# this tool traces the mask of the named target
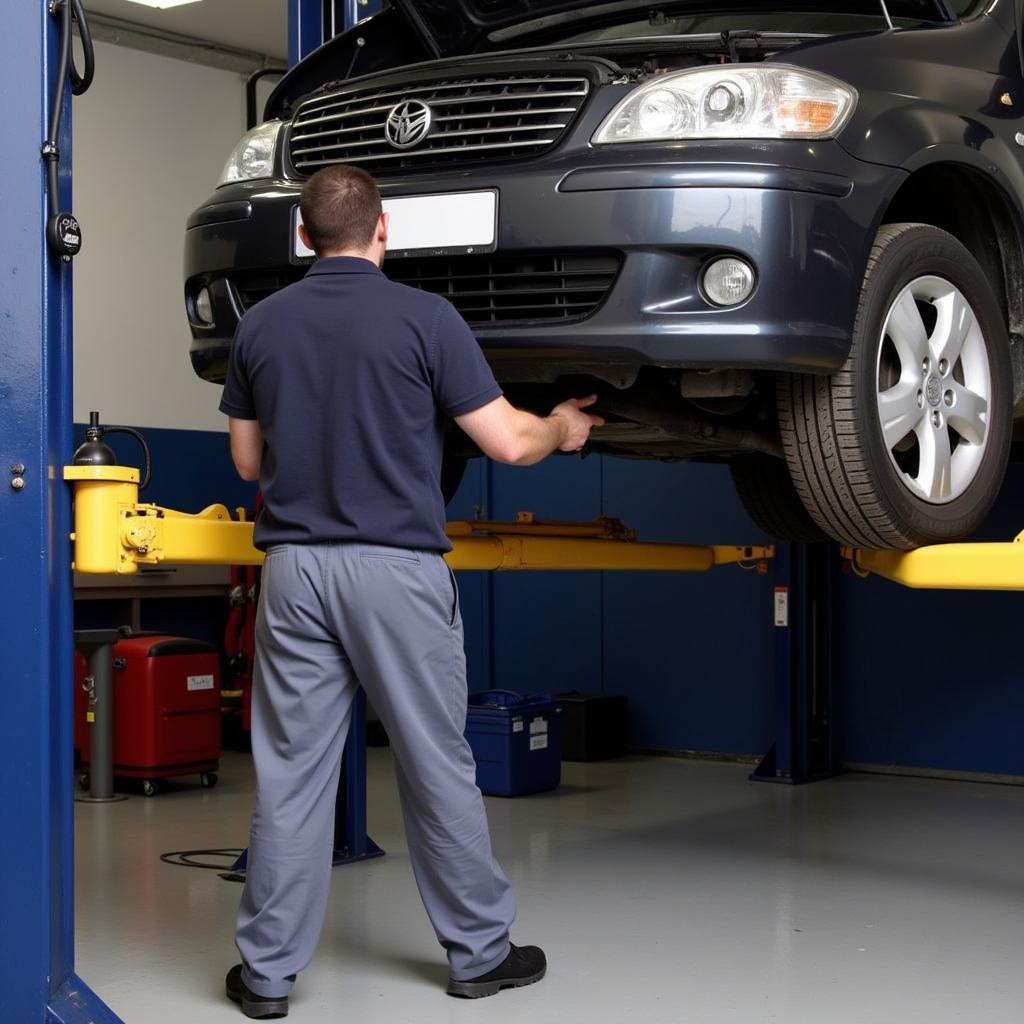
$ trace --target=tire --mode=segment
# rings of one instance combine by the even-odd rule
[[[142,781],[142,791],[145,797],[155,797],[160,791],[160,783],[156,780],[147,780]]]
[[[1000,304],[977,261],[954,237],[938,229],[921,224],[894,224],[881,228],[872,248],[855,322],[850,353],[843,367],[832,376],[780,375],[778,379],[778,413],[785,456],[796,490],[815,523],[840,543],[870,549],[904,549],[965,538],[981,524],[996,499],[1007,467],[1012,429],[1012,377],[1007,330]],[[942,351],[956,355],[955,361],[938,358]],[[945,329],[957,321],[961,329]]]
[[[218,775],[214,772],[202,772],[200,778],[202,788],[214,788],[218,782]]]
[[[80,789],[87,792],[90,788],[91,782],[91,778],[88,772],[83,772],[78,774],[77,781]]]
[[[828,537],[814,522],[797,493],[785,461],[768,456],[741,456],[730,461],[731,474],[737,493],[746,512],[759,529],[778,540],[811,543],[826,541]]]

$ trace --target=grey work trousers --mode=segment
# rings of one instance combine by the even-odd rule
[[[256,630],[257,647],[252,710],[252,744],[257,780],[246,883],[239,910],[236,937],[246,985],[259,996],[282,997],[312,957],[324,922],[331,869],[335,796],[354,694],[361,683],[390,736],[411,862],[421,897],[455,978],[463,981],[491,970],[507,956],[515,902],[509,883],[493,858],[483,800],[475,782],[475,763],[464,735],[467,695],[463,633],[454,578],[439,553],[352,543],[272,546],[267,553]]]

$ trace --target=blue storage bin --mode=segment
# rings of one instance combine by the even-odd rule
[[[562,740],[561,710],[552,696],[523,696],[511,691],[493,690],[470,696],[465,734],[472,749],[477,766],[477,784],[484,794],[509,797],[555,789],[560,784]]]

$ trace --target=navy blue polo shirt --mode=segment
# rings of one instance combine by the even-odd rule
[[[474,411],[502,394],[470,328],[446,299],[390,281],[370,260],[337,256],[316,263],[303,280],[266,298],[245,315],[235,337],[220,409],[230,417],[258,420],[265,440],[260,479],[265,504],[255,528],[255,543],[260,549],[276,543],[306,544],[351,541],[439,551],[451,550],[444,532],[445,512],[439,481],[446,419]]]

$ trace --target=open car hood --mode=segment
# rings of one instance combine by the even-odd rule
[[[761,11],[804,13],[811,12],[863,15],[876,11],[882,18],[882,0],[677,0],[661,3],[654,0],[477,0],[390,0],[388,8],[331,40],[293,68],[281,81],[267,102],[267,118],[287,116],[295,103],[310,92],[355,77],[432,60],[542,44],[544,31],[558,32],[566,27],[611,22],[646,12],[672,14],[754,13]],[[946,0],[886,0],[892,18],[936,22],[957,20]]]
[[[759,3],[751,0],[678,0],[659,3],[655,0],[608,0],[596,3],[592,0],[391,0],[392,5],[402,11],[409,20],[419,23],[416,30],[429,34],[439,57],[477,51],[489,35],[516,26],[528,27],[534,21],[538,31],[580,21],[583,16],[589,22],[618,19],[624,15],[660,11],[666,13],[738,13],[770,10],[774,12],[814,12],[863,15],[875,12],[882,16],[882,0],[763,0]],[[956,20],[946,0],[886,0],[891,17],[928,21]]]

